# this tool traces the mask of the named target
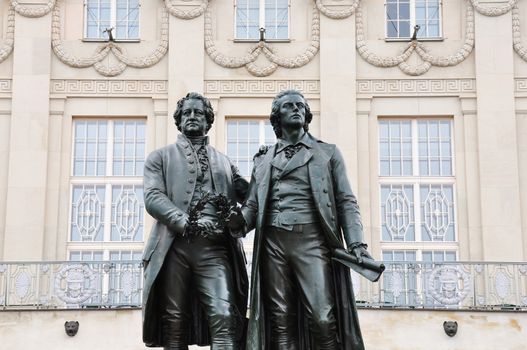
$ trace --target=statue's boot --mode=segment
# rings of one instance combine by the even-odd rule
[[[211,338],[211,350],[239,350],[239,346],[237,346],[239,335],[237,324],[240,322],[237,323],[238,315],[231,310],[223,315],[214,315],[209,318],[209,323]]]
[[[188,350],[187,339],[187,330],[188,328],[184,321],[176,320],[164,319],[163,322],[164,344],[164,350]]]

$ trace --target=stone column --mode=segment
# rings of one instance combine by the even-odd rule
[[[358,163],[356,101],[356,61],[355,38],[355,19],[354,15],[342,20],[333,20],[321,14],[320,21],[320,111],[321,137],[324,141],[337,144],[345,159],[349,177],[353,189],[357,192]]]
[[[6,225],[4,241],[4,260],[43,260],[48,154],[50,71],[51,47],[51,14],[38,18],[26,18],[17,14],[14,37],[12,105],[12,115],[10,127],[10,144],[7,195]]]
[[[177,101],[189,92],[194,92],[203,93],[204,85],[204,14],[194,19],[181,19],[171,15],[169,19],[169,41],[168,64],[168,111],[169,117],[167,120],[167,143],[174,142],[177,134],[177,130],[171,117],[176,107]],[[181,9],[188,9],[188,6],[180,5]]]
[[[482,237],[483,245],[483,259],[487,261],[523,261],[519,185],[518,152],[514,92],[514,63],[513,59],[511,13],[492,18],[475,13],[475,38],[477,45],[475,55],[475,64],[477,91],[477,122],[480,180]]]

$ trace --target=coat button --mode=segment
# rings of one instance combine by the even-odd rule
[[[188,179],[189,184],[190,183],[193,183],[195,181],[192,179]]]
[[[335,221],[335,217],[333,215],[331,218],[332,221]]]
[[[324,194],[325,193],[328,193],[328,190],[327,189],[323,189]]]
[[[186,205],[190,202],[187,200],[185,200],[184,203]]]
[[[193,169],[189,169],[189,173],[193,174],[194,172],[195,174],[195,170]]]
[[[189,189],[187,190],[186,191],[187,194],[191,194],[193,192]]]
[[[188,164],[194,164],[194,160],[190,159],[188,162],[190,163]]]
[[[191,153],[188,153],[185,155],[190,157],[191,155]]]
[[[331,207],[331,203],[327,203],[327,206],[330,207]]]

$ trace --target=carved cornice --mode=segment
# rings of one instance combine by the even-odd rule
[[[168,82],[165,80],[90,80],[68,79],[51,79],[50,94],[69,95],[81,96],[118,95],[137,96],[166,95],[168,92]]]
[[[357,94],[378,95],[436,95],[469,94],[476,93],[476,83],[475,79],[361,79],[357,81]]]
[[[228,95],[251,96],[257,95],[274,96],[279,91],[290,89],[298,90],[306,94],[311,94],[318,95],[320,92],[320,85],[318,80],[205,80],[205,94],[216,94],[224,96]]]
[[[109,77],[120,75],[128,66],[136,68],[145,68],[150,67],[158,63],[166,54],[168,50],[168,16],[167,11],[163,9],[160,38],[157,48],[150,53],[140,57],[129,57],[124,48],[113,42],[109,42],[99,46],[91,57],[78,57],[66,51],[61,38],[62,25],[61,14],[61,0],[57,2],[53,12],[52,25],[52,45],[53,51],[59,60],[69,66],[76,68],[84,68],[92,66],[99,74]],[[111,64],[102,62],[111,52],[117,60],[117,64]]]

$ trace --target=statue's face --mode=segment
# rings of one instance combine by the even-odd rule
[[[305,114],[306,112],[305,101],[303,97],[295,94],[290,94],[282,97],[280,101],[280,123],[283,128],[294,129],[302,128],[305,123]]]
[[[190,99],[183,102],[180,126],[183,134],[190,136],[202,136],[206,135],[207,131],[207,123],[204,106],[202,101],[198,99]]]

